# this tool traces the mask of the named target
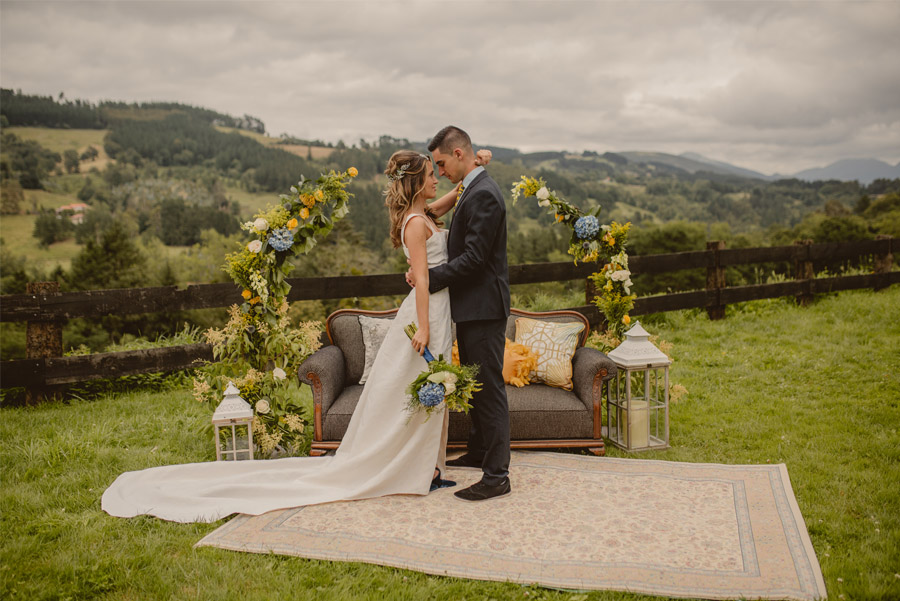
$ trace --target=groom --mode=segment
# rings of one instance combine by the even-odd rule
[[[483,472],[482,480],[454,494],[466,501],[480,501],[509,494],[511,489],[508,473],[510,457],[510,430],[508,404],[502,372],[507,320],[510,312],[510,298],[507,259],[506,208],[500,189],[483,167],[477,165],[470,138],[466,132],[452,125],[440,130],[427,145],[440,174],[455,184],[462,182],[449,231],[448,246],[448,263],[429,269],[429,287],[431,294],[449,286],[452,319],[456,324],[460,363],[480,365],[478,378],[483,389],[474,395],[470,415],[473,424],[469,434],[467,454],[446,462],[447,466],[480,468]]]

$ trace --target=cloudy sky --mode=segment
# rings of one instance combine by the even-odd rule
[[[874,157],[897,164],[900,153],[900,2],[722,2],[452,1],[357,2],[183,1],[57,2],[0,0],[0,84],[27,92],[93,100],[180,101],[236,115],[249,114],[263,119],[269,133],[350,142],[386,134],[423,141],[448,122],[466,128],[478,143],[534,150],[693,152],[767,173],[790,173],[843,158]]]

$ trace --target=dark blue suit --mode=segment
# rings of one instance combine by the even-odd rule
[[[484,388],[472,398],[472,425],[468,441],[468,454],[476,458],[482,458],[483,482],[493,486],[500,484],[508,474],[510,454],[509,411],[502,373],[506,326],[510,305],[507,253],[506,208],[499,186],[483,171],[466,188],[454,211],[448,238],[448,262],[429,271],[429,288],[432,293],[449,286],[452,318],[455,322],[461,363],[480,365],[478,378]]]

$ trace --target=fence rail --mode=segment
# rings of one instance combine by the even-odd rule
[[[185,369],[212,358],[211,347],[201,344],[61,358],[61,323],[71,318],[148,313],[158,313],[224,307],[241,302],[240,288],[232,284],[205,284],[179,289],[175,286],[59,293],[51,291],[47,283],[38,283],[26,294],[0,296],[0,322],[28,322],[28,359],[0,362],[0,387],[24,387],[37,392],[60,385],[108,377]],[[713,319],[723,317],[726,304],[794,295],[803,303],[816,294],[862,288],[880,289],[900,282],[900,272],[892,271],[895,238],[883,236],[871,241],[815,245],[807,241],[789,246],[735,249],[725,249],[722,242],[710,242],[707,250],[629,257],[629,267],[634,274],[652,274],[703,268],[707,270],[707,289],[637,298],[632,314],[637,315],[703,307]],[[292,286],[288,301],[384,296],[406,294],[409,289],[402,274],[288,279]],[[560,281],[583,280],[596,270],[597,265],[560,262],[509,266],[511,285]],[[779,283],[728,287],[725,281],[725,267],[748,264],[785,262],[792,265],[795,279]],[[813,278],[813,263],[853,260],[872,255],[875,273],[825,278]],[[595,305],[571,307],[585,315],[594,328],[604,321]],[[589,280],[586,285],[586,297],[594,295]]]

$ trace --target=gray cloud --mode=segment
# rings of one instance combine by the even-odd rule
[[[41,94],[64,92],[71,98],[182,101],[238,115],[250,113],[263,119],[271,133],[350,141],[387,134],[422,140],[450,121],[468,129],[479,142],[529,149],[691,151],[766,172],[790,172],[847,157],[875,157],[895,163],[900,159],[900,46],[895,31],[900,22],[900,3],[863,3],[455,2],[7,2],[0,3],[0,76],[3,86]]]

